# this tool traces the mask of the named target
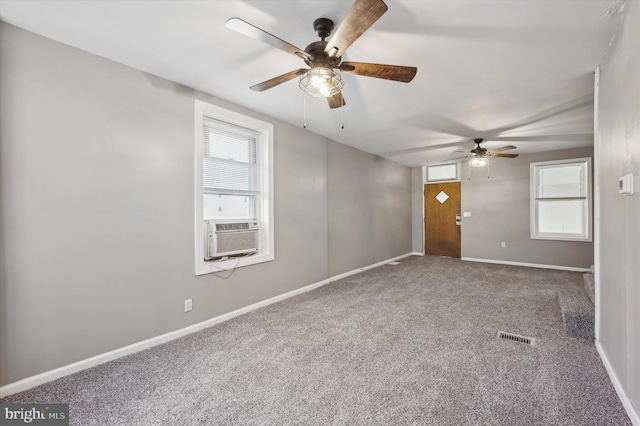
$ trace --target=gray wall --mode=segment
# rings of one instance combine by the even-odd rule
[[[601,65],[601,75],[597,130],[600,136],[600,147],[598,156],[600,180],[599,188],[600,202],[600,267],[595,271],[599,276],[599,341],[627,396],[635,408],[636,413],[640,415],[640,308],[640,206],[640,84],[640,2],[627,2],[623,26],[614,43]],[[631,196],[620,195],[617,190],[618,178],[627,174],[633,174],[635,179],[635,194]]]
[[[411,251],[411,176],[409,168],[378,156],[373,156],[348,146],[334,142],[328,142],[328,172],[329,270],[329,275],[333,276],[394,257]]]
[[[412,248],[414,253],[424,253],[424,186],[423,167],[415,167],[411,169],[412,179]]]
[[[2,238],[0,280],[0,386],[193,324],[327,278],[331,275],[411,252],[410,169],[341,145],[320,136],[201,93],[16,28],[0,22],[0,232]],[[193,226],[194,98],[275,123],[275,261],[236,270],[229,279],[209,275],[194,277]],[[183,313],[183,300],[193,297],[194,311]],[[352,226],[360,215],[366,215],[356,230]]]
[[[471,212],[473,216],[462,219],[462,257],[583,268],[589,268],[593,263],[593,243],[583,242],[536,240],[530,239],[530,162],[575,158],[593,157],[593,148],[588,148],[554,151],[536,154],[521,155],[514,159],[492,159],[487,179],[487,169],[471,168],[471,179],[469,179],[469,167],[464,164],[461,168],[461,210]],[[501,249],[501,242],[506,242],[506,247]]]

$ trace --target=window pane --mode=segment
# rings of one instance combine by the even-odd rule
[[[427,166],[427,181],[448,180],[453,180],[457,178],[457,164],[447,164],[449,165],[435,166]]]
[[[256,180],[255,165],[231,161],[208,157],[204,157],[203,162],[203,187],[210,188],[234,190],[247,190],[252,191],[256,189]]]
[[[546,166],[539,169],[539,178],[538,197],[542,198],[559,197],[585,197],[585,186],[583,180],[584,173],[583,172],[585,165],[584,163],[554,166]]]
[[[204,156],[215,157],[247,163],[256,164],[256,143],[258,134],[254,131],[207,117],[203,117],[203,127],[205,139],[205,145]]]
[[[242,195],[212,194],[204,194],[204,220],[213,219],[255,219],[254,210],[255,196],[251,195],[246,196]]]
[[[207,148],[205,155],[248,163],[255,163],[255,138],[250,139],[233,137],[233,135],[224,134],[224,132],[218,131],[214,132],[209,130],[206,138],[209,143],[206,144]]]
[[[585,213],[586,200],[556,200],[552,201],[538,201],[538,232],[543,233],[572,234],[586,234],[584,213]]]

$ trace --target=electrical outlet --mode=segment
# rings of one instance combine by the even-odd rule
[[[504,248],[506,247],[506,242],[501,242],[501,247]]]
[[[184,311],[187,312],[192,311],[193,307],[192,303],[192,299],[188,299],[184,301]]]

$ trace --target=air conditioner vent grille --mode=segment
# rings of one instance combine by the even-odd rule
[[[217,223],[216,226],[216,230],[219,231],[229,231],[242,230],[246,230],[250,229],[249,224],[248,222],[243,222],[241,223]]]

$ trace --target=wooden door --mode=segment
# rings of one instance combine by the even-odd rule
[[[460,217],[460,182],[428,184],[425,185],[425,254],[429,255],[444,256],[460,258],[461,254],[460,235],[460,225],[458,225],[456,219]]]

